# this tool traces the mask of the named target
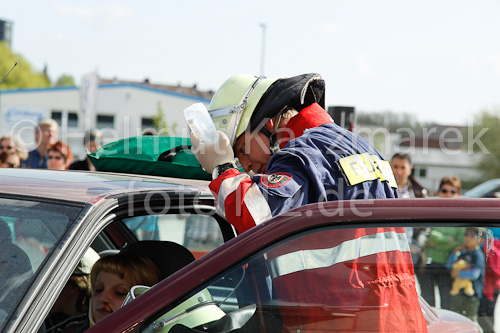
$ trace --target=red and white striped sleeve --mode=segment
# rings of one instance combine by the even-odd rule
[[[263,222],[272,217],[271,210],[266,199],[256,183],[253,182],[249,175],[240,172],[236,169],[230,169],[221,174],[220,176],[211,182],[209,186],[217,201],[217,205],[216,212],[233,225],[240,234]]]

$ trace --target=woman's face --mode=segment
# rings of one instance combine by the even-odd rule
[[[17,151],[16,147],[14,143],[11,139],[4,139],[0,141],[0,153],[4,151],[16,152]]]
[[[460,194],[458,190],[455,186],[448,184],[443,184],[440,189],[439,192],[439,196],[445,198],[455,198],[460,196]]]
[[[120,308],[131,287],[127,285],[124,280],[115,274],[102,271],[96,275],[95,288],[91,299],[92,307],[92,312],[95,323],[99,322]]]
[[[67,168],[66,158],[59,152],[58,151],[50,150],[48,153],[48,158],[47,165],[48,169],[55,170],[66,170]]]

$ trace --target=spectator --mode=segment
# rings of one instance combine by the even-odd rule
[[[73,155],[72,155],[70,147],[61,141],[58,141],[48,149],[47,153],[48,165],[48,169],[55,170],[67,170],[70,164],[73,160]]]
[[[426,260],[425,272],[417,272],[417,276],[420,283],[421,295],[432,307],[436,305],[434,293],[435,286],[437,286],[439,292],[441,308],[446,309],[450,309],[450,296],[449,292],[452,286],[453,281],[446,265],[447,260],[453,250],[458,246],[463,243],[466,228],[462,227],[450,228],[452,227],[433,227],[425,248]],[[447,198],[458,198],[461,194],[461,180],[457,177],[445,177],[441,180],[438,193],[440,197]]]
[[[411,174],[412,172],[412,166],[410,156],[407,154],[397,153],[392,156],[391,162],[391,166],[398,185],[398,194],[400,198],[422,198],[428,196],[427,190],[420,185],[414,178]]]
[[[154,136],[158,135],[158,133],[156,129],[152,128],[147,128],[142,131],[142,132],[143,137],[144,135],[149,136]]]
[[[485,238],[486,229],[478,227],[467,227],[465,234],[464,243],[458,247],[449,257],[447,263],[447,268],[451,270],[451,277],[454,279],[470,280],[472,283],[472,289],[470,293],[466,293],[464,289],[460,289],[457,295],[452,294],[450,304],[450,310],[461,314],[478,323],[478,311],[481,297],[482,298],[485,263],[484,253],[480,250],[480,245]],[[460,260],[464,260],[467,266],[465,270],[457,270],[453,269],[453,265]]]
[[[28,153],[28,158],[22,163],[22,167],[27,168],[47,168],[47,154],[49,147],[56,143],[58,139],[58,129],[59,127],[56,121],[52,119],[42,119],[37,125],[34,130],[36,145],[37,143],[37,148],[33,150]]]
[[[428,196],[427,190],[418,183],[411,174],[412,172],[412,166],[409,154],[397,153],[392,156],[391,165],[398,187],[398,198],[424,198]],[[415,228],[407,227],[405,229],[410,245],[413,263],[416,271],[422,272],[423,267],[425,264],[425,253],[423,250],[424,247],[430,232],[430,228]]]
[[[88,150],[91,154],[98,150],[101,146],[102,136],[99,130],[94,129],[86,132],[83,141],[85,150]],[[69,169],[74,170],[79,170],[94,171],[96,170],[90,159],[89,159],[87,154],[83,160],[76,161],[72,163],[69,167]]]
[[[19,136],[15,135],[4,135],[0,137],[0,153],[4,151],[14,152],[15,153],[19,156],[20,160],[24,160],[27,159],[28,155],[25,144],[21,138]]]
[[[17,153],[12,151],[4,151],[0,153],[0,167],[5,168],[19,168],[20,166],[20,159]]]

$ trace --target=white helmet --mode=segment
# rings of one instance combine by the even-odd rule
[[[229,138],[232,146],[235,141],[247,128],[251,117],[255,109],[261,98],[267,90],[277,79],[268,79],[262,76],[258,77],[252,75],[240,74],[229,78],[217,91],[211,101],[209,108],[209,112],[217,129],[226,133]]]
[[[251,75],[242,74],[231,77],[219,88],[213,97],[209,107],[209,112],[217,129],[226,133],[233,147],[237,138],[247,130],[254,130],[260,128],[268,137],[271,133],[265,133],[262,127],[262,122],[274,117],[286,109],[291,107],[299,111],[304,107],[317,102],[324,108],[324,81],[319,74],[311,73],[288,78],[270,79],[263,76],[258,77]]]

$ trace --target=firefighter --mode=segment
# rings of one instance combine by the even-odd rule
[[[209,187],[217,199],[217,212],[224,217],[241,233],[285,211],[310,203],[338,200],[395,198],[397,186],[389,163],[367,142],[359,136],[336,125],[324,108],[325,83],[319,74],[311,73],[288,78],[273,79],[248,75],[237,75],[230,78],[219,88],[210,103],[209,112],[218,131],[218,140],[212,143],[201,141],[191,133],[192,149],[202,167],[214,177]],[[278,248],[268,254],[269,266],[273,267],[271,274],[278,299],[288,302],[323,304],[329,306],[341,306],[343,300],[357,298],[360,306],[371,309],[367,315],[358,314],[349,321],[347,316],[336,322],[346,329],[368,329],[378,331],[388,331],[403,328],[407,331],[427,331],[419,305],[409,248],[403,228],[371,228],[363,230],[332,230],[329,237],[311,235],[286,245],[303,250],[296,259],[284,248]],[[299,315],[283,309],[281,313],[285,327],[292,329],[318,330],[331,329],[332,321],[325,321],[323,314],[310,307]],[[305,260],[303,254],[319,249],[334,253],[327,268],[323,263],[300,265],[291,273],[281,269],[287,260]],[[350,255],[349,261],[341,261],[343,251],[347,253],[353,250],[339,244],[370,244],[370,250],[357,257]],[[331,289],[311,293],[310,287],[316,280],[324,285],[326,275],[330,280]],[[374,264],[361,274],[361,260],[370,258]],[[301,274],[307,284],[296,285],[296,274]],[[241,173],[234,162],[236,157],[246,173]],[[380,248],[371,245],[386,244]],[[352,290],[351,295],[346,294],[345,290]]]

